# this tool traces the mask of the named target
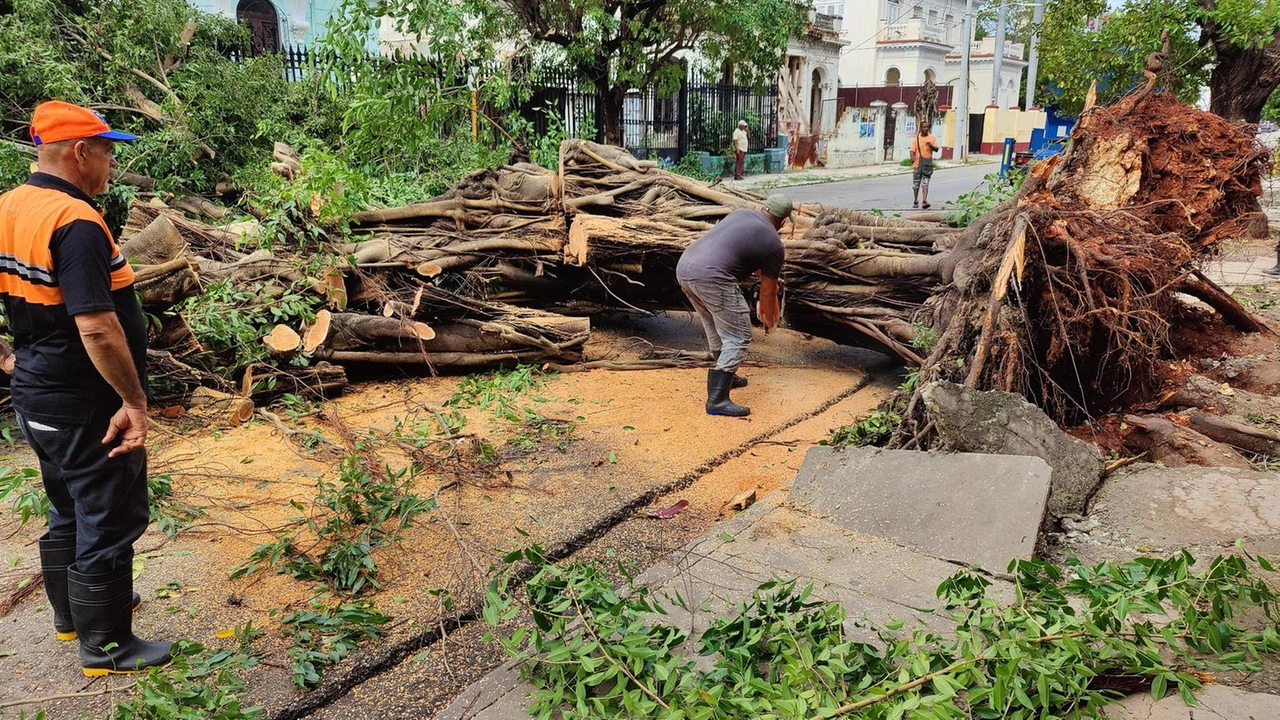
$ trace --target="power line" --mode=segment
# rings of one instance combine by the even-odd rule
[[[874,34],[855,45],[842,49],[841,54],[855,50],[862,49],[864,45],[875,40],[892,25],[897,23],[905,17],[907,12],[923,5],[926,0],[915,0],[917,1],[903,9],[900,14],[891,21],[887,21],[884,27],[876,31]]]

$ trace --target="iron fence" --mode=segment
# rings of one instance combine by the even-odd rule
[[[778,131],[778,87],[763,89],[685,77],[673,93],[663,94],[652,88],[629,91],[625,97],[622,121],[623,145],[639,158],[678,161],[689,153],[699,151],[718,154],[730,151],[731,137],[739,121],[747,121],[750,152],[758,152],[775,143]],[[538,136],[561,133],[571,137],[604,141],[599,115],[602,105],[596,88],[568,67],[542,66],[529,71],[530,93],[527,100],[512,108],[488,108],[495,115],[512,109],[525,118]],[[290,44],[272,52],[280,58],[284,80],[296,83],[313,75],[324,59],[315,48]],[[227,55],[238,62],[265,53],[234,50]],[[394,57],[374,56],[369,61],[378,64],[398,62]],[[341,82],[341,78],[330,78],[328,82]]]

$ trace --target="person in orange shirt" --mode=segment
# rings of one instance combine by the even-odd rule
[[[928,197],[929,182],[934,170],[934,153],[940,149],[936,137],[932,135],[928,126],[921,125],[911,147],[912,168],[913,208],[930,208]]]

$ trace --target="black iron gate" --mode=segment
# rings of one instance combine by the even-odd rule
[[[883,147],[884,152],[883,161],[892,161],[894,154],[894,147],[896,140],[896,131],[898,110],[891,107],[887,111],[886,115],[885,132]]]

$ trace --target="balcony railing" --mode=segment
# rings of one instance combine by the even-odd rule
[[[815,28],[821,31],[839,33],[841,29],[841,22],[843,18],[841,16],[814,12],[812,20],[812,23]]]
[[[943,32],[942,28],[931,26],[921,19],[912,19],[887,25],[880,36],[880,41],[887,41],[898,42],[908,40],[915,40],[939,43],[943,42]]]

